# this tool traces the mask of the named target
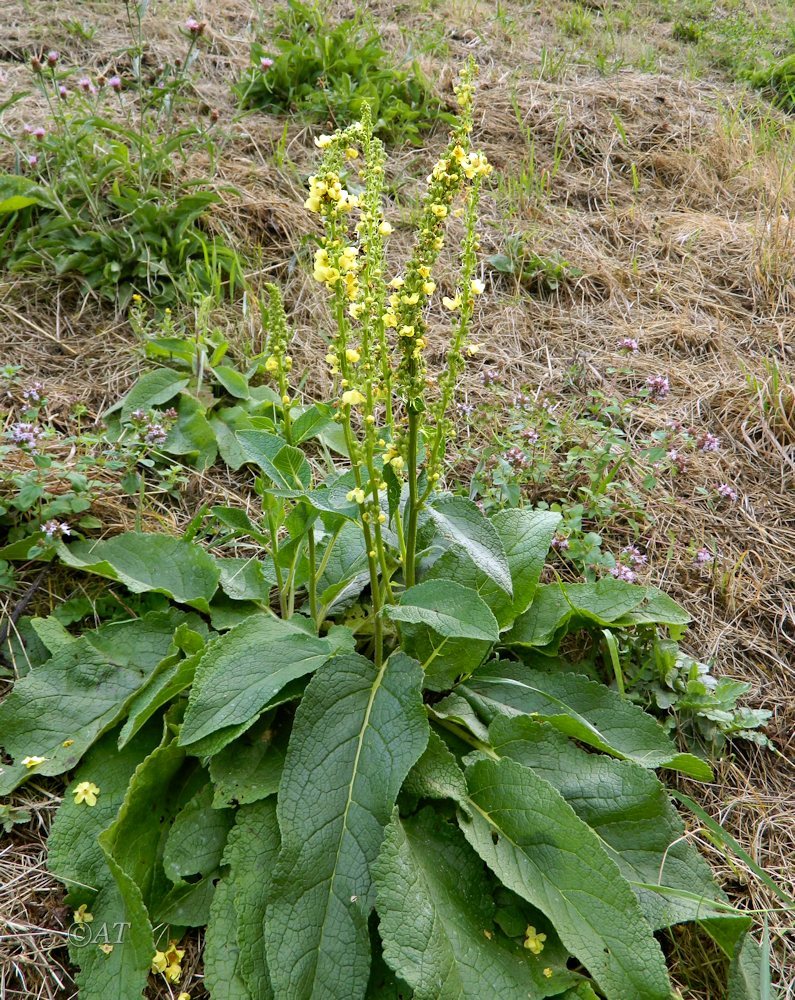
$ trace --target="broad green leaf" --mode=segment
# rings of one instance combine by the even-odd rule
[[[220,572],[212,556],[197,544],[163,534],[129,532],[98,542],[80,541],[67,546],[61,543],[58,548],[60,559],[68,566],[121,582],[133,593],[154,592],[164,594],[179,603],[186,604],[204,612],[209,611],[209,602],[218,587]]]
[[[156,712],[192,685],[197,665],[203,654],[199,653],[183,658],[179,652],[164,659],[132,699],[128,707],[128,717],[119,735],[119,748],[123,747]]]
[[[477,592],[450,580],[429,580],[408,589],[401,595],[399,605],[388,605],[383,611],[391,620],[400,622],[404,649],[423,663],[426,675],[425,686],[435,690],[444,690],[450,688],[457,677],[471,673],[483,660],[499,637],[498,625],[494,616]]]
[[[106,411],[105,417],[119,408],[121,409],[121,419],[123,423],[129,421],[132,413],[138,410],[148,410],[155,406],[168,402],[189,384],[189,379],[184,377],[174,370],[161,368],[143,374],[119,404]]]
[[[205,943],[203,952],[204,970],[204,982],[213,1000],[252,1000],[241,974],[240,961],[240,952],[237,939],[237,916],[235,908],[235,885],[227,874],[218,883],[210,910],[209,919],[205,934]]]
[[[50,654],[56,653],[77,639],[53,616],[51,615],[45,618],[32,617],[29,624]]]
[[[212,757],[209,764],[210,775],[215,786],[214,807],[221,808],[252,803],[276,793],[280,782],[286,750],[288,733],[286,726],[274,731],[272,713],[268,713],[247,731]]]
[[[553,958],[549,949],[536,956],[503,934],[494,919],[493,887],[481,864],[458,829],[427,808],[414,818],[400,820],[396,809],[386,831],[378,859],[373,868],[379,923],[385,961],[414,991],[414,1000],[457,1000],[486,997],[512,1000],[546,997],[559,991],[575,978],[565,970],[566,955],[558,949]],[[544,974],[545,967],[554,971],[549,979]]]
[[[265,915],[270,893],[271,877],[280,846],[280,837],[274,798],[242,807],[237,811],[235,825],[230,833],[224,858],[230,867],[229,880],[234,889],[234,899],[239,957],[237,972],[247,986],[252,1000],[273,1000],[273,993],[268,972],[264,933]]]
[[[431,729],[427,746],[420,758],[409,772],[402,788],[402,794],[408,794],[419,800],[426,798],[435,799],[449,798],[462,806],[465,802],[467,791],[465,777],[454,756],[437,734]]]
[[[333,424],[333,413],[329,407],[323,404],[314,404],[308,408],[295,419],[292,425],[292,440],[296,445],[317,436]]]
[[[511,575],[514,598],[507,608],[502,604],[493,609],[501,627],[505,627],[528,608],[533,600],[553,536],[562,516],[554,512],[514,508],[498,512],[491,520],[503,544]]]
[[[270,591],[276,580],[272,559],[268,556],[262,559],[254,558],[247,559],[239,558],[215,558],[220,571],[220,587],[231,598],[238,601],[250,600],[268,604]]]
[[[770,976],[769,949],[762,949],[750,934],[746,934],[735,953],[729,969],[727,1000],[776,1000],[780,993],[773,989]]]
[[[606,626],[628,614],[643,603],[646,593],[645,588],[608,577],[594,583],[572,584],[565,585],[558,583],[538,587],[533,602],[527,611],[517,619],[512,630],[502,640],[508,645],[535,646],[545,646],[555,638],[557,632],[573,618],[585,623]]]
[[[370,873],[401,784],[428,742],[428,725],[421,697],[422,671],[416,662],[397,652],[379,668],[356,653],[335,658],[321,668],[309,684],[297,710],[278,796],[278,819],[283,838],[265,928],[269,968],[275,994],[297,1000],[318,996],[363,997],[368,982],[369,956],[368,916],[375,899]]]
[[[633,885],[646,918],[654,930],[682,922],[716,915],[713,902],[726,903],[725,896],[719,891],[703,858],[684,838],[685,829],[664,788],[653,773],[628,760],[617,760],[582,750],[549,725],[523,716],[512,718],[496,717],[489,728],[490,740],[495,752],[528,767],[558,790],[583,822],[594,829],[626,879]],[[665,890],[685,890],[698,901],[695,907],[690,899]],[[637,886],[654,883],[659,889],[650,892]]]
[[[670,1000],[672,992],[664,957],[631,889],[597,837],[550,784],[511,759],[478,760],[467,769],[469,815],[459,812],[459,821],[466,838],[502,883],[548,916],[565,947],[583,963],[609,1000],[642,997],[646,1000]]]
[[[712,780],[712,773],[708,765],[691,754],[681,754],[655,719],[614,691],[583,676],[565,672],[546,674],[514,662],[496,661],[480,669],[456,691],[467,699],[488,724],[497,716],[534,715],[569,736],[615,757],[630,759],[647,768],[665,767],[680,771],[699,780]]]
[[[264,431],[244,430],[237,433],[238,440],[248,455],[248,461],[252,462],[260,468],[280,487],[287,490],[307,490],[311,481],[311,469],[303,453],[298,449],[286,444],[282,438]]]
[[[183,392],[177,405],[178,415],[177,419],[170,429],[161,450],[170,454],[184,456],[191,465],[200,470],[204,470],[213,465],[217,457],[218,451],[215,433],[206,416],[206,408],[201,401]]]
[[[264,615],[247,619],[211,644],[198,664],[180,737],[181,745],[188,746],[219,731],[247,725],[253,722],[269,701],[289,682],[314,671],[333,654],[331,642],[308,633],[296,617],[288,621]]]
[[[68,892],[65,902],[74,909],[85,902],[93,912],[92,900],[97,892],[112,880],[105,856],[97,840],[98,835],[114,820],[123,801],[132,775],[139,764],[160,742],[162,728],[158,723],[147,727],[120,752],[116,748],[116,732],[109,732],[90,749],[67,787],[49,833],[47,865],[50,872],[64,884]],[[94,807],[74,801],[74,790],[83,782],[91,782],[100,789]]]
[[[692,619],[690,615],[676,602],[666,594],[657,588],[653,587],[647,587],[644,602],[640,605],[612,622],[614,628],[642,624],[657,624],[678,627],[686,626]]]
[[[213,373],[217,379],[231,396],[241,399],[246,399],[250,398],[250,391],[247,380],[241,373],[230,367],[221,365],[216,365],[213,369]]]
[[[463,497],[450,495],[438,495],[429,502],[427,512],[438,534],[449,543],[462,547],[478,567],[495,581],[508,595],[512,594],[511,573],[503,544],[496,529],[480,510],[474,502]]]
[[[0,744],[16,763],[0,767],[0,794],[7,794],[30,776],[60,774],[73,768],[92,744],[123,717],[129,702],[169,650],[174,629],[180,618],[175,614],[152,613],[137,621],[108,625],[94,633],[88,632],[20,679],[0,706]],[[44,763],[32,768],[25,767],[21,760],[31,756],[44,757]]]
[[[208,783],[196,793],[174,818],[165,843],[162,863],[165,873],[171,881],[177,882],[190,876],[207,876],[218,869],[223,855],[227,837],[234,818],[231,810],[213,808],[213,786]]]

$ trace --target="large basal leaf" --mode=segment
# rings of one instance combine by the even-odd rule
[[[265,928],[269,967],[275,995],[293,1000],[320,997],[355,999],[364,995],[368,980],[369,958],[368,916],[375,900],[369,868],[376,857],[401,783],[427,744],[428,725],[421,697],[422,671],[416,662],[397,652],[380,667],[355,654],[337,657],[322,667],[309,684],[297,711],[278,796],[278,816],[282,842]]]
[[[383,952],[387,964],[413,989],[414,1000],[464,1000],[468,998],[498,998],[502,1000],[532,1000],[557,994],[575,978],[565,970],[566,953],[546,947],[542,954],[534,955],[503,934],[494,919],[493,889],[480,861],[459,831],[428,807],[415,817],[401,820],[395,810],[373,871]],[[547,968],[553,975],[544,976]]]
[[[121,582],[133,593],[153,592],[164,594],[177,602],[208,612],[209,602],[217,589],[220,577],[220,571],[211,555],[204,549],[190,542],[164,534],[128,532],[102,541],[80,541],[67,546],[60,544],[57,550],[61,559],[68,566]]]
[[[7,794],[32,775],[57,775],[73,768],[96,739],[113,726],[123,717],[130,700],[169,651],[174,630],[181,616],[164,613],[152,613],[137,621],[108,625],[93,633],[87,633],[20,679],[10,694],[0,705],[0,744],[16,763],[0,767],[0,794]],[[28,756],[44,757],[44,762],[30,770],[21,762]]]
[[[161,368],[143,374],[133,387],[121,401],[105,412],[106,417],[120,408],[122,422],[127,422],[136,410],[146,410],[169,401],[188,385],[190,380],[172,369]]]
[[[605,686],[580,675],[564,672],[549,674],[533,670],[519,663],[496,661],[480,669],[458,690],[488,724],[497,716],[536,715],[567,735],[616,757],[630,759],[647,768],[664,767],[680,771],[699,780],[707,781],[713,779],[709,765],[690,754],[680,753],[658,723],[640,708]]]
[[[237,433],[237,438],[247,455],[249,461],[257,465],[278,487],[288,490],[306,490],[311,482],[311,468],[300,449],[288,445],[282,438],[264,431],[244,430]]]
[[[483,660],[500,636],[495,617],[477,592],[450,580],[430,580],[410,588],[401,595],[399,605],[389,605],[384,612],[393,620],[401,623],[402,644],[405,651],[423,663],[426,675],[425,686],[434,690],[444,690],[452,686],[456,678],[471,673]]]
[[[477,566],[497,583],[508,595],[512,595],[511,573],[503,543],[496,529],[480,510],[474,502],[463,497],[448,495],[438,495],[431,500],[426,509],[438,534],[449,543],[463,548]]]
[[[262,614],[245,620],[210,645],[197,668],[180,736],[181,745],[190,746],[207,737],[219,732],[230,733],[230,740],[239,734],[239,729],[254,721],[265,706],[286,684],[315,670],[335,652],[330,639],[311,634],[297,617],[288,621]]]
[[[528,768],[555,787],[583,821],[596,831],[626,879],[632,884],[647,920],[655,930],[676,923],[724,914],[712,904],[726,904],[726,899],[715,884],[709,868],[696,849],[683,837],[685,829],[663,786],[651,772],[628,760],[618,760],[584,751],[547,724],[523,716],[512,718],[496,717],[489,729],[490,741],[496,754],[509,757]],[[659,887],[654,892],[639,887],[646,883]],[[743,925],[748,918],[736,914]],[[675,892],[682,889],[688,897]]]
[[[162,862],[165,873],[173,882],[195,876],[206,876],[216,871],[220,865],[229,831],[234,821],[234,815],[230,809],[217,809],[213,807],[213,786],[207,782],[174,818],[165,843]]]
[[[230,834],[224,858],[230,867],[228,879],[234,891],[235,922],[239,955],[237,973],[243,979],[253,1000],[272,1000],[273,996],[267,965],[264,931],[265,915],[270,896],[271,876],[279,851],[280,841],[275,798],[239,808],[235,824]]]
[[[283,726],[274,731],[273,713],[268,712],[241,736],[226,746],[210,759],[209,770],[215,789],[213,804],[216,809],[251,803],[276,794],[280,782],[287,746],[288,728]]]
[[[465,778],[453,754],[438,735],[431,729],[427,746],[420,758],[412,768],[404,782],[401,795],[411,795],[416,801],[424,798],[439,799],[449,798],[463,806],[467,795],[467,790]]]
[[[240,953],[237,940],[237,914],[235,908],[235,883],[227,876],[219,880],[211,906],[203,951],[204,973],[204,983],[213,1000],[252,1000],[248,989],[241,973],[240,962]]]
[[[564,945],[584,964],[609,1000],[626,1000],[637,997],[646,1000],[670,1000],[672,993],[664,958],[632,890],[596,836],[550,784],[511,759],[478,760],[467,769],[469,815],[460,810],[458,819],[468,841],[502,883],[547,915]]]
[[[571,619],[599,626],[607,626],[641,606],[646,598],[646,589],[611,577],[607,577],[595,583],[567,584],[555,583],[538,587],[532,603],[527,611],[517,619],[513,628],[502,640],[508,645],[538,647],[548,645]]]

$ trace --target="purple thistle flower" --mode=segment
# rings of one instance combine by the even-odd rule
[[[629,337],[624,337],[618,341],[617,346],[619,350],[631,353],[636,353],[639,349],[639,343],[637,339]]]
[[[121,79],[117,74],[108,79],[108,85],[113,91],[120,92],[122,89],[122,83]]]
[[[86,77],[83,77],[78,80],[78,87],[85,93],[95,95],[97,91],[90,79]]]
[[[720,450],[720,439],[715,435],[709,432],[705,432],[699,439],[697,445],[700,450],[704,452],[716,452]]]
[[[274,59],[267,57],[260,57],[260,68],[263,73],[268,71],[274,64]]]
[[[185,23],[186,30],[191,34],[197,37],[203,34],[206,27],[206,21],[199,21],[193,17],[189,17]]]
[[[61,54],[56,50],[51,50],[46,57],[47,64],[52,68],[54,68],[58,61]]]
[[[32,154],[27,157],[27,161],[30,166],[33,167],[37,166],[39,159],[38,155]]]
[[[59,85],[58,89],[59,95],[61,99],[66,100],[69,95],[69,91],[65,85]]]
[[[651,376],[646,380],[646,384],[649,390],[650,397],[653,399],[663,399],[670,393],[670,386],[668,377],[663,375],[657,375]]]
[[[629,566],[618,564],[610,570],[610,574],[615,578],[629,583],[633,583],[637,580],[637,575]]]
[[[718,485],[716,488],[717,493],[722,497],[731,501],[734,502],[738,499],[738,493],[729,485],[724,483]]]

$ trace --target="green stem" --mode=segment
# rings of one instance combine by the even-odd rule
[[[281,614],[283,618],[287,618],[287,609],[285,601],[284,580],[278,560],[279,553],[276,520],[272,510],[268,509],[268,520],[273,561],[279,595],[279,602]]]
[[[413,586],[415,581],[416,541],[420,501],[418,495],[418,471],[417,467],[418,453],[418,430],[420,413],[411,407],[408,412],[408,474],[409,494],[405,557],[404,562],[404,577],[407,588]]]
[[[307,537],[308,543],[309,576],[308,587],[308,592],[311,617],[315,623],[316,628],[319,628],[317,596],[316,553],[316,545],[314,535],[314,525],[310,525],[309,532]]]

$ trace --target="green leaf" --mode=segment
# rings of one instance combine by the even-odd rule
[[[0,794],[7,794],[30,776],[60,774],[73,768],[96,739],[112,727],[124,716],[128,703],[168,651],[178,616],[154,612],[137,621],[108,625],[97,632],[85,634],[19,680],[0,706],[0,740],[5,750],[17,763],[0,768]],[[20,762],[27,756],[44,756],[45,762],[30,770]]]
[[[240,961],[240,952],[237,939],[237,916],[235,908],[235,885],[227,875],[218,883],[210,910],[209,920],[205,934],[205,943],[203,953],[205,985],[213,1000],[252,1000],[241,974]]]
[[[460,831],[427,808],[414,818],[401,820],[395,810],[373,871],[383,952],[387,964],[414,990],[414,1000],[456,1000],[486,997],[514,1000],[545,997],[558,992],[575,978],[565,970],[565,953],[534,955],[501,932],[494,919],[493,888],[478,857],[470,849]],[[558,965],[549,979],[542,970]]]
[[[220,571],[220,587],[228,596],[237,601],[252,600],[267,604],[269,600],[270,590],[276,581],[272,560],[268,557],[262,558],[253,557],[249,559],[237,558],[215,558]]]
[[[308,489],[311,482],[311,469],[303,453],[299,449],[286,444],[282,438],[264,431],[246,430],[237,433],[237,438],[247,455],[249,462],[253,462],[271,478],[278,487],[291,491]]]
[[[554,512],[514,508],[497,512],[491,520],[503,544],[511,575],[513,591],[513,598],[508,607],[493,608],[502,629],[528,608],[533,600],[554,534],[562,516]]]
[[[278,797],[278,816],[283,838],[265,928],[270,972],[275,994],[297,1000],[321,995],[354,998],[363,996],[368,982],[369,957],[368,916],[375,900],[369,869],[376,857],[397,793],[408,771],[422,753],[428,738],[428,726],[421,695],[422,671],[416,662],[397,652],[379,668],[355,653],[333,659],[312,678],[297,711]]]
[[[712,773],[708,765],[691,754],[681,754],[654,718],[607,687],[583,676],[565,672],[549,674],[533,670],[521,664],[505,661],[496,661],[478,670],[467,683],[457,689],[488,724],[497,716],[534,715],[569,736],[615,757],[630,759],[646,768],[665,767],[680,771],[699,780],[712,780]]]
[[[123,748],[132,736],[161,708],[188,688],[193,681],[197,664],[201,658],[201,652],[183,659],[179,652],[164,659],[133,698],[128,707],[128,717],[119,735],[119,748]]]
[[[271,986],[263,931],[267,905],[270,897],[271,877],[280,846],[280,839],[275,798],[244,806],[237,811],[235,825],[230,833],[224,859],[230,866],[229,880],[233,887],[239,957],[237,973],[244,981],[253,1000],[272,1000],[274,995]]]
[[[402,788],[402,794],[407,794],[419,800],[424,798],[437,799],[449,798],[461,805],[465,802],[467,791],[465,777],[454,756],[437,734],[431,729],[427,746],[420,758],[409,772]]]
[[[197,668],[180,736],[180,745],[189,746],[219,731],[230,731],[253,722],[268,703],[289,682],[313,672],[333,654],[333,648],[329,640],[309,633],[297,616],[288,621],[265,615],[257,615],[245,620],[216,640],[208,647]]]
[[[155,406],[168,402],[189,384],[189,380],[173,370],[163,368],[148,372],[142,375],[133,387],[119,403],[105,412],[104,417],[120,408],[122,422],[128,422],[133,412],[137,410],[148,410]]]
[[[190,876],[206,876],[217,870],[221,862],[228,833],[233,823],[233,813],[227,809],[217,809],[213,807],[213,786],[208,783],[195,794],[176,816],[166,839],[163,856],[163,868],[169,879],[175,883]]]
[[[503,544],[497,530],[486,518],[474,502],[464,497],[440,494],[429,502],[427,512],[439,535],[451,544],[459,546],[464,549],[475,564],[501,587],[508,595],[512,595],[511,573]]]
[[[547,915],[564,945],[585,965],[609,1000],[642,997],[646,1000],[670,1000],[672,989],[668,979],[664,957],[632,891],[594,833],[550,784],[511,759],[478,760],[467,769],[470,815],[459,812],[459,822],[468,841],[503,884]]]
[[[250,398],[250,390],[246,378],[239,372],[227,366],[218,365],[214,367],[213,373],[219,382],[231,396],[241,399],[246,399]]]
[[[206,416],[206,408],[202,402],[187,394],[182,394],[178,403],[178,418],[169,430],[168,435],[161,447],[162,451],[175,455],[186,456],[192,466],[200,470],[208,469],[216,460],[218,451],[215,433]]]
[[[133,593],[154,592],[164,594],[175,601],[192,606],[205,613],[209,611],[209,602],[218,587],[220,572],[213,558],[206,550],[195,544],[163,534],[128,532],[103,541],[89,542],[76,542],[67,547],[61,543],[58,548],[60,559],[68,566],[121,582]]]
[[[284,764],[287,741],[287,728],[283,727],[274,731],[272,714],[268,713],[246,732],[221,750],[211,758],[209,766],[211,778],[215,786],[214,807],[221,808],[252,803],[277,792]]]
[[[611,577],[607,577],[595,583],[571,584],[565,585],[558,583],[538,587],[535,597],[529,609],[516,620],[514,627],[503,640],[508,645],[543,646],[552,641],[556,634],[572,619],[605,627],[639,607],[645,601],[646,589]]]
[[[483,660],[499,637],[498,624],[489,608],[475,591],[449,580],[430,580],[410,588],[401,595],[399,605],[388,605],[383,614],[402,624],[401,633],[405,651],[423,662],[426,673],[425,686],[435,690],[444,690],[450,687],[457,677],[471,673]]]
[[[612,623],[614,627],[634,626],[640,624],[657,624],[678,627],[686,626],[692,619],[690,615],[676,602],[666,594],[657,588],[653,587],[646,587],[644,602],[638,607],[616,619]]]
[[[309,407],[295,419],[292,425],[292,441],[297,445],[317,436],[333,424],[333,415],[331,409],[323,404],[316,404]]]
[[[677,923],[716,915],[712,902],[723,904],[727,901],[714,882],[708,865],[684,837],[685,827],[669,799],[665,789],[653,773],[628,760],[617,760],[582,750],[549,725],[521,716],[513,718],[496,717],[489,730],[491,744],[497,754],[516,760],[557,789],[582,821],[596,831],[626,879],[633,885],[646,918],[654,930]],[[666,889],[684,890],[699,901],[695,908],[687,898]],[[644,883],[658,886],[654,892],[637,887]]]

